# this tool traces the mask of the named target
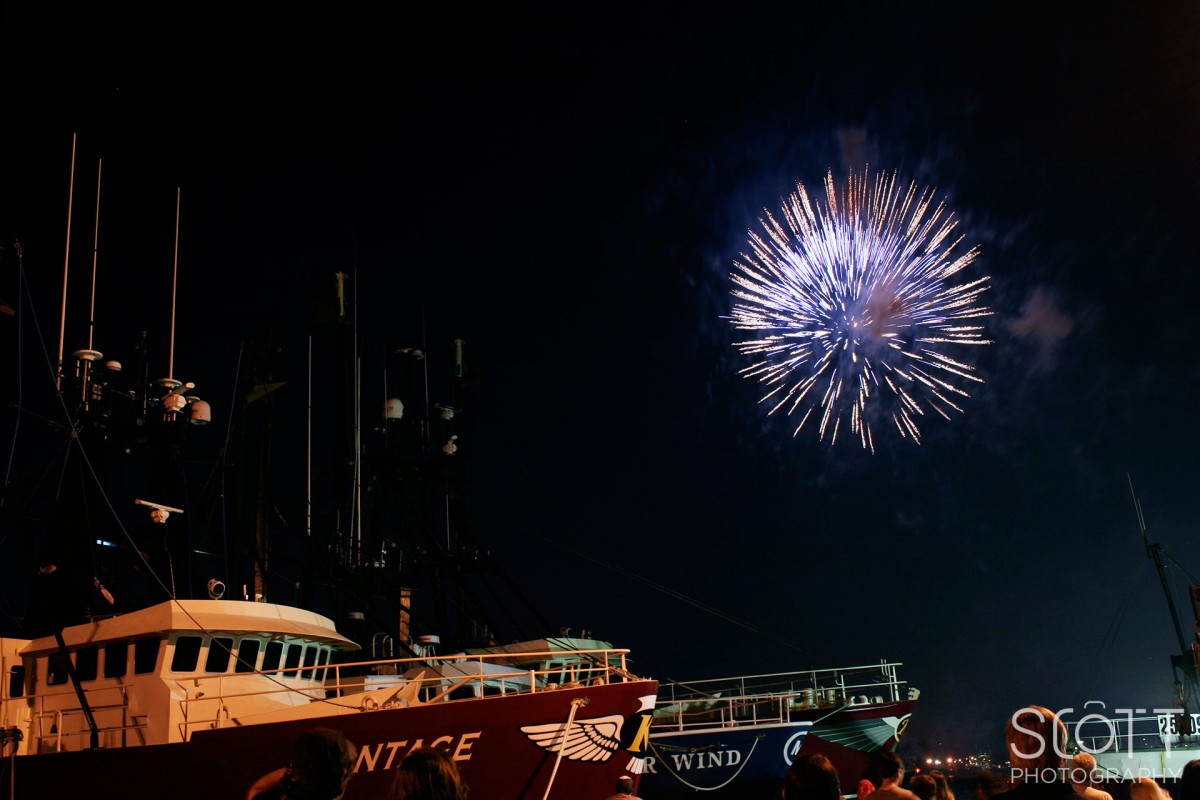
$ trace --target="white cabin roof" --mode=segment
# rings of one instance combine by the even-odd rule
[[[328,643],[341,650],[358,650],[360,646],[338,633],[332,620],[316,613],[294,607],[268,603],[233,600],[172,600],[142,609],[65,628],[62,637],[68,647],[103,643],[177,631],[260,635],[283,634],[308,637]],[[24,651],[25,656],[59,649],[55,636],[34,639]]]
[[[599,640],[563,637],[530,640],[488,647],[465,649],[464,654],[469,656],[478,655],[510,655],[509,663],[518,664],[526,664],[539,662],[554,658],[551,654],[559,652],[573,654],[578,651],[597,650],[610,650],[614,648],[611,643]],[[453,653],[438,657],[443,659],[455,657]]]

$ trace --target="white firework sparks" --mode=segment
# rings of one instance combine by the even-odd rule
[[[895,173],[870,179],[852,174],[840,195],[830,172],[825,179],[826,206],[814,205],[802,184],[782,204],[782,223],[767,210],[762,233],[750,232],[750,251],[734,261],[732,324],[753,336],[733,344],[754,362],[739,372],[770,387],[761,401],[800,417],[794,436],[815,419],[819,437],[834,444],[844,424],[874,453],[873,420],[891,418],[901,435],[920,443],[918,420],[929,408],[948,419],[968,394],[960,385],[982,381],[971,366],[945,352],[959,346],[989,344],[979,320],[992,312],[977,304],[989,278],[951,283],[978,256],[977,247],[957,256],[951,254],[962,238],[950,239],[957,224],[942,204],[933,205],[933,191],[898,187]]]

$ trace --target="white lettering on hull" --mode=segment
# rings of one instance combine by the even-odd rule
[[[373,772],[377,770],[387,771],[395,768],[406,754],[416,748],[427,746],[443,749],[456,761],[469,761],[472,755],[471,748],[482,734],[482,730],[454,736],[441,736],[428,741],[424,739],[393,741],[362,745],[359,749],[359,757],[355,767],[355,772]]]
[[[719,768],[726,768],[739,765],[745,756],[739,749],[726,749],[718,751],[675,754],[670,754],[668,768],[675,772],[681,772]],[[646,772],[657,774],[658,759],[654,757],[646,757]]]

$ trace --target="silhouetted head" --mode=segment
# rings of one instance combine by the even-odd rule
[[[1180,780],[1176,787],[1176,800],[1200,800],[1200,758],[1188,762],[1184,767],[1181,773]]]
[[[783,787],[782,796],[784,800],[840,800],[841,794],[839,776],[835,768],[826,756],[814,753],[806,753],[797,756],[786,773]]]
[[[940,770],[935,769],[927,773],[934,781],[936,786],[935,796],[937,800],[955,800],[955,795],[949,784],[949,780],[945,773]]]
[[[421,747],[410,751],[400,763],[392,788],[391,800],[464,800],[468,791],[452,758],[443,750],[432,747]]]
[[[929,774],[920,774],[914,776],[910,779],[908,788],[922,800],[934,800],[937,790],[937,783],[933,776]]]
[[[1090,786],[1094,781],[1094,774],[1097,768],[1097,759],[1090,753],[1084,751],[1074,755],[1071,761],[1070,770],[1068,774],[1070,782],[1081,786]]]
[[[1031,705],[1020,709],[1009,717],[1006,727],[1006,739],[1011,763],[1015,768],[1026,770],[1059,769],[1063,767],[1063,753],[1068,741],[1065,725],[1051,710],[1041,706]]]
[[[292,760],[281,782],[289,800],[332,800],[341,796],[351,776],[357,759],[357,748],[339,731],[328,728],[315,728],[300,735],[294,743]]]
[[[872,782],[878,789],[884,781],[891,780],[901,781],[903,779],[904,767],[903,760],[894,752],[881,750],[873,754],[872,759],[867,771],[869,778],[875,778]]]
[[[1170,796],[1153,778],[1144,776],[1134,777],[1129,786],[1129,797],[1133,800],[1169,800]]]
[[[1008,791],[1011,787],[1003,774],[991,769],[983,769],[976,774],[973,783],[977,800],[987,800],[994,795]]]

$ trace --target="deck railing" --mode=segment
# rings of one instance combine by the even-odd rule
[[[31,714],[32,718],[30,752],[40,752],[84,749],[90,745],[91,733],[86,716],[80,706],[64,704],[77,696],[72,693],[41,695],[36,698]],[[115,688],[110,686],[90,692],[89,709],[97,725],[97,735],[100,748],[145,744],[146,715],[131,713],[127,687],[116,687],[119,699],[112,702],[96,703],[95,699],[102,695],[112,696]]]
[[[1191,731],[1183,731],[1183,714],[1179,708],[1167,707],[1160,709],[1114,709],[1116,713],[1104,714],[1090,713],[1084,714],[1063,712],[1060,716],[1067,728],[1069,737],[1078,748],[1094,753],[1117,751],[1137,752],[1146,750],[1196,748],[1200,743],[1200,728],[1197,724],[1196,715],[1192,715]]]
[[[732,678],[709,679],[684,683],[661,681],[653,724],[658,729],[671,728],[679,730],[702,727],[789,722],[795,711],[896,702],[916,695],[898,676],[897,669],[901,663],[883,661],[877,664],[850,667],[765,674]]]
[[[355,707],[367,711],[404,705],[469,700],[623,681],[634,678],[627,669],[627,649],[598,649],[594,650],[470,654],[364,661],[276,670],[269,673],[247,673],[237,677],[240,686],[245,687],[248,674],[258,686],[231,691],[220,686],[232,676],[188,679],[187,684],[196,687],[180,701],[185,738],[192,730],[226,726],[232,716],[238,718],[238,724],[254,723],[254,708],[269,710],[316,701],[326,701],[345,706],[362,697]],[[553,666],[534,666],[540,661],[554,661]],[[425,670],[425,675],[404,676],[415,670]],[[219,706],[220,714],[206,710]]]
[[[141,675],[124,685],[84,686],[84,694],[98,727],[100,748],[149,744],[144,707],[134,715],[131,700],[143,681],[165,681],[170,688],[177,714],[171,724],[179,738],[188,739],[193,731],[236,725],[252,724],[257,716],[312,702],[332,702],[365,710],[423,703],[462,701],[514,694],[539,692],[637,679],[627,669],[627,649],[598,649],[590,650],[473,654],[452,654],[441,657],[395,658],[298,667],[246,673]],[[72,687],[65,685],[61,691],[36,695],[31,712],[35,722],[28,749],[32,752],[88,749],[92,733]],[[406,679],[403,673],[423,668],[425,676]],[[112,700],[114,690],[119,692],[119,700]]]

